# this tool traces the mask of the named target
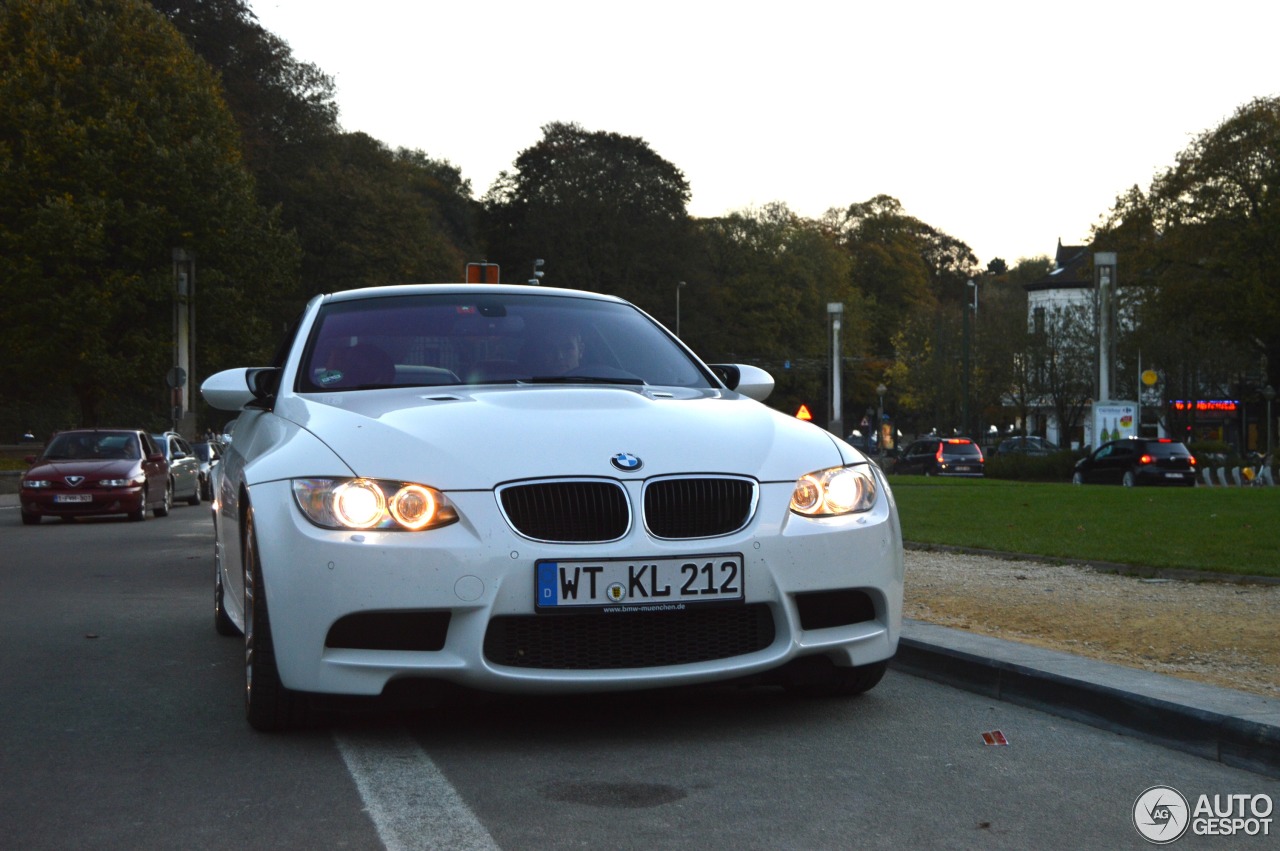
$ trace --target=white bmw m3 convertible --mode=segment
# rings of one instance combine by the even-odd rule
[[[876,685],[895,652],[901,627],[903,572],[901,531],[891,493],[878,468],[842,439],[762,405],[774,385],[767,372],[747,365],[707,365],[651,317],[619,298],[573,290],[501,285],[412,285],[358,290],[317,297],[310,302],[275,365],[217,372],[201,388],[210,406],[239,414],[217,478],[215,503],[215,625],[220,634],[244,635],[247,721],[258,730],[282,729],[303,720],[315,694],[378,695],[394,680],[432,680],[492,692],[578,692],[661,687],[742,679],[813,694],[858,694]]]

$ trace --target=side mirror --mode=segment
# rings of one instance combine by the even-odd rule
[[[264,407],[270,404],[279,388],[281,369],[273,367],[258,368],[241,368],[222,371],[206,379],[201,386],[201,393],[210,406],[223,411],[239,411],[247,406]]]
[[[711,369],[727,388],[760,402],[765,401],[772,392],[775,385],[774,380],[768,372],[755,366],[743,364],[712,364]]]

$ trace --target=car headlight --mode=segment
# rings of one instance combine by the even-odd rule
[[[435,489],[418,484],[357,478],[353,479],[308,478],[293,480],[292,485],[296,502],[308,520],[321,527],[335,529],[369,529],[415,531],[441,527],[458,521],[457,513],[444,495]]]
[[[22,487],[36,489],[49,488],[52,483],[48,480],[36,480],[22,480]]]
[[[100,480],[99,485],[103,487],[123,487],[136,486],[145,484],[145,477],[140,475],[132,478],[110,479]]]
[[[791,510],[806,516],[830,516],[869,511],[875,504],[877,496],[877,482],[866,466],[831,468],[806,474],[797,480],[790,505]]]

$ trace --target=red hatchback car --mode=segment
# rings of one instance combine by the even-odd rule
[[[60,432],[51,439],[40,456],[27,459],[31,466],[23,476],[20,489],[21,516],[24,524],[38,524],[45,515],[69,519],[77,517],[122,514],[135,521],[144,520],[149,509],[159,518],[168,515],[172,503],[167,462],[159,447],[147,431],[128,429],[84,429]]]

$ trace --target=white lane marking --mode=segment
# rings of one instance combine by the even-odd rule
[[[427,851],[432,848],[453,851],[498,851],[498,845],[425,752],[403,731],[335,733],[334,738],[382,842],[388,851]]]

